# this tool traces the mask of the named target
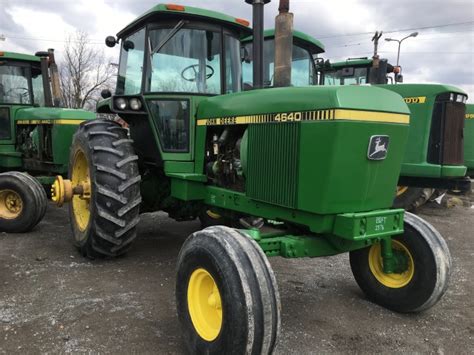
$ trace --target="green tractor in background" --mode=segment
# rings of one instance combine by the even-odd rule
[[[385,59],[373,59],[359,58],[330,64],[326,62],[321,71],[321,83],[325,85],[349,85],[374,84],[400,94],[404,99],[410,109],[411,115],[410,131],[398,185],[394,206],[412,210],[425,203],[431,196],[436,189],[447,190],[470,191],[470,180],[465,178],[466,170],[464,163],[464,141],[463,134],[465,110],[467,95],[464,91],[454,86],[438,84],[402,84],[398,67],[390,65]],[[395,84],[387,84],[389,73],[395,73]]]
[[[316,39],[304,33],[293,30],[293,58],[291,74],[291,86],[324,85],[354,85],[375,84],[398,93],[404,98],[411,112],[410,132],[394,201],[394,207],[414,210],[428,200],[436,189],[449,189],[465,191],[470,190],[470,181],[464,177],[466,170],[463,158],[463,127],[464,107],[467,97],[464,91],[452,86],[431,84],[408,84],[386,85],[388,73],[396,73],[395,81],[400,81],[399,71],[384,59],[374,61],[366,58],[357,58],[335,63],[324,62],[315,56],[324,52],[324,45]],[[265,49],[264,82],[267,87],[275,86],[273,81],[275,30],[264,31]],[[252,36],[242,40],[246,57],[244,68],[244,83],[247,88],[251,88],[251,61],[250,52],[252,45]],[[311,55],[316,58],[315,63],[310,62]]]
[[[62,109],[57,107],[60,98],[59,85],[53,50],[46,52],[38,52],[35,56],[8,52],[0,52],[0,232],[25,232],[31,230],[44,216],[47,204],[47,195],[45,189],[49,190],[56,175],[66,175],[68,170],[69,150],[73,135],[81,121],[96,118],[93,113],[81,110]]]
[[[465,125],[464,132],[464,163],[467,168],[467,176],[474,178],[474,104],[467,104],[466,107]]]
[[[178,257],[176,288],[176,304],[185,342],[191,353],[272,353],[280,329],[280,302],[275,276],[266,257],[275,256],[290,258],[327,256],[348,252],[352,271],[359,286],[371,300],[395,311],[418,312],[433,306],[446,291],[452,260],[445,241],[433,227],[419,217],[391,207],[409,131],[409,108],[398,94],[375,87],[335,87],[323,86],[263,88],[263,7],[269,1],[249,0],[254,11],[253,90],[242,91],[241,39],[251,34],[247,21],[212,11],[180,5],[157,5],[105,42],[110,47],[120,42],[120,64],[115,94],[98,103],[98,112],[117,114],[129,124],[129,131],[112,121],[95,120],[82,123],[74,138],[71,150],[69,180],[57,181],[53,189],[56,200],[68,202],[75,245],[83,255],[92,257],[121,255],[129,249],[137,233],[140,212],[162,210],[178,221],[195,219],[206,208],[232,220],[263,217],[268,223],[262,228],[235,229],[223,226],[213,226],[194,233],[185,242]],[[353,183],[347,184],[347,170]]]

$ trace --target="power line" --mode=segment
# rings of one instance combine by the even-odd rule
[[[384,33],[393,33],[409,31],[417,30],[430,29],[440,28],[452,26],[457,26],[470,24],[474,24],[474,21],[465,21],[467,22],[462,22],[445,24],[433,25],[431,26],[417,27],[401,29],[394,30],[384,31]],[[371,35],[375,32],[373,31],[369,32],[364,32],[345,34],[326,35],[322,36],[318,36],[319,39],[324,39],[342,37],[362,35]]]

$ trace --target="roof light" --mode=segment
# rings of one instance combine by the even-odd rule
[[[185,7],[181,5],[173,4],[169,4],[165,5],[165,6],[167,10],[176,11],[185,11]]]
[[[462,103],[463,101],[463,95],[458,94],[456,98],[456,102]]]
[[[235,18],[235,21],[240,24],[247,27],[250,25],[250,22],[244,19],[240,18]]]

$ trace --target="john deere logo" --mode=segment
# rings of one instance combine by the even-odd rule
[[[368,152],[367,156],[369,160],[382,160],[386,158],[388,150],[389,142],[389,136],[375,135],[377,136],[371,136],[369,143]]]

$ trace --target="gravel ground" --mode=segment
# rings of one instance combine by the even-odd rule
[[[139,236],[132,250],[125,256],[114,260],[90,261],[79,256],[72,245],[66,209],[56,209],[50,206],[45,219],[33,232],[21,235],[0,233],[0,353],[63,353],[76,352],[125,354],[136,353],[183,353],[184,350],[175,313],[174,294],[175,262],[180,247],[186,236],[199,228],[198,222],[176,223],[161,214],[145,214],[139,226]],[[435,307],[421,314],[405,315],[393,313],[367,301],[352,278],[347,255],[325,258],[287,260],[280,258],[270,259],[278,280],[282,306],[282,330],[277,350],[278,354],[341,353],[474,353],[474,280],[472,276],[474,261],[474,209],[458,206],[448,209],[431,204],[420,211],[420,215],[434,225],[446,238],[454,260],[450,287],[446,295]]]

